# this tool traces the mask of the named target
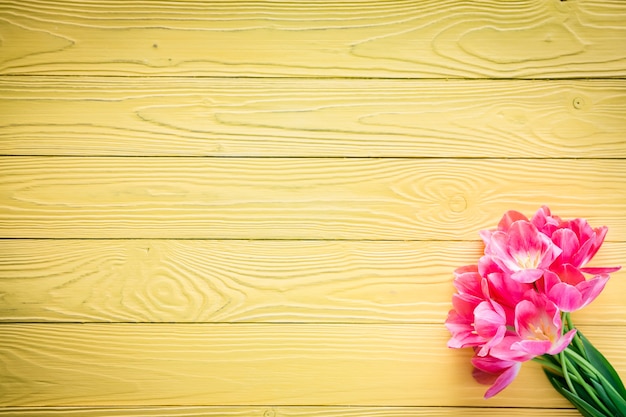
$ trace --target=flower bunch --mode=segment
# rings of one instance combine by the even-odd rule
[[[586,266],[602,245],[607,232],[607,227],[592,228],[584,219],[564,220],[552,214],[547,206],[543,206],[530,219],[515,210],[506,212],[495,230],[482,230],[480,235],[485,245],[484,254],[476,264],[460,267],[455,272],[454,286],[457,290],[452,299],[453,308],[446,319],[446,326],[452,335],[448,343],[451,348],[473,347],[473,376],[478,382],[491,385],[484,398],[492,397],[508,386],[517,375],[522,363],[531,360],[540,362],[554,387],[586,416],[605,416],[626,415],[626,391],[617,374],[606,360],[572,324],[569,314],[586,306],[598,296],[606,285],[610,274],[621,267],[590,267]]]

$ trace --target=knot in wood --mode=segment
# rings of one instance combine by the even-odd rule
[[[463,195],[459,194],[457,194],[450,198],[448,202],[449,207],[452,212],[457,213],[463,212],[467,207],[467,201]]]

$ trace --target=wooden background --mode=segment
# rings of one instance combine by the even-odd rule
[[[609,236],[594,265],[626,264],[626,4],[623,0],[413,1],[174,1],[0,0],[0,416],[256,416],[260,417],[419,416],[577,416],[551,388],[536,364],[526,364],[515,383],[494,399],[482,400],[485,388],[471,380],[470,352],[448,350],[443,322],[451,303],[453,268],[476,261],[482,250],[478,230],[493,227],[507,208],[532,213],[544,203],[564,217],[586,217],[594,226],[609,225]],[[626,272],[620,270],[594,304],[575,315],[575,321],[626,378]]]

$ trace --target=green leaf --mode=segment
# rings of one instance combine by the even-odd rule
[[[600,411],[596,409],[581,399],[568,392],[564,392],[563,394],[579,411],[584,417],[616,417],[614,416],[607,415]]]
[[[616,392],[611,389],[607,389],[607,393],[616,407],[617,408],[617,412],[615,417],[626,417],[626,401],[623,397],[619,396]]]
[[[582,333],[578,329],[578,333],[585,349],[584,355],[588,360],[606,379],[610,383],[622,400],[623,403],[626,398],[626,390],[618,374],[602,353],[597,350]]]
[[[615,417],[626,417],[626,401],[617,394],[612,387],[606,387],[601,383],[591,380],[592,384],[594,385],[595,391],[598,395],[602,396],[602,401],[604,401],[604,405],[608,408],[612,409]]]
[[[555,389],[559,393],[578,409],[581,414],[585,417],[615,417],[613,416],[609,416],[597,409],[574,393],[572,393],[566,388],[564,378],[556,377],[553,374],[545,370],[544,371],[549,381]],[[563,379],[562,383],[559,379]]]
[[[617,414],[620,413],[616,408],[616,406],[602,385],[602,384],[594,380],[591,380],[591,384],[593,385],[594,391],[599,398],[603,403],[605,407],[606,407],[612,412],[615,417],[619,416],[623,416],[623,414]]]
[[[572,387],[571,389],[566,379],[562,374],[560,375],[556,374],[547,368],[543,368],[544,372],[548,377],[548,378],[553,385],[556,383],[564,389],[580,398],[584,401],[588,403],[595,403],[595,401],[588,393],[582,385],[574,380],[570,380]]]

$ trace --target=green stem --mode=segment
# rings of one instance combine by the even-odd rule
[[[589,395],[593,400],[606,414],[608,416],[612,415],[611,412],[597,396],[595,392],[585,381],[576,368],[576,366],[572,364],[566,356],[564,356],[565,360],[567,364],[566,368],[570,370],[580,386],[582,386]],[[576,394],[576,391],[572,391],[572,393]],[[578,381],[582,381],[582,383],[578,382]]]
[[[564,350],[557,355],[560,359],[562,371],[563,376],[571,392],[575,393],[576,392],[571,381],[569,373],[567,370],[567,360]],[[562,313],[562,322],[565,317],[565,323],[569,323],[568,319],[569,313]],[[566,330],[565,324],[562,328],[562,334],[565,334]]]
[[[570,330],[572,329],[572,324],[571,320],[570,313],[566,312],[562,312],[561,316],[563,328],[563,333],[565,333]]]
[[[611,386],[611,384],[592,364],[587,361],[588,360],[576,352],[568,348],[566,348],[562,353],[564,352],[569,355],[575,360],[577,364],[580,364],[582,368],[586,368],[584,369],[591,374],[600,382],[606,383],[607,385]]]
[[[562,373],[564,378],[569,388],[572,393],[576,393],[576,391],[571,381],[569,373],[567,369],[567,359],[565,355],[565,350],[564,350],[559,353],[560,363],[561,361]]]
[[[543,367],[549,369],[554,372],[557,376],[563,377],[562,368],[549,361],[545,359],[541,356],[532,359],[533,361],[538,363]]]
[[[565,312],[564,314],[563,312],[563,320],[567,327],[567,331],[571,330],[575,328],[572,321],[571,316],[569,312]],[[584,352],[584,348],[582,342],[578,333],[576,333],[573,339],[573,343],[578,350],[581,354]]]
[[[605,376],[599,371],[590,363],[585,358],[574,351],[569,349],[565,349],[564,352],[569,355],[588,372],[599,382],[608,389],[612,390],[616,396],[621,396],[613,387],[611,382],[607,380]]]
[[[538,363],[543,367],[547,368],[554,372],[558,377],[564,377],[562,372],[562,368],[558,365],[552,363],[543,359],[539,359],[542,357],[536,357],[531,360]],[[576,376],[577,375],[573,374],[569,376],[571,381],[582,385],[586,382],[580,378],[580,375]]]

